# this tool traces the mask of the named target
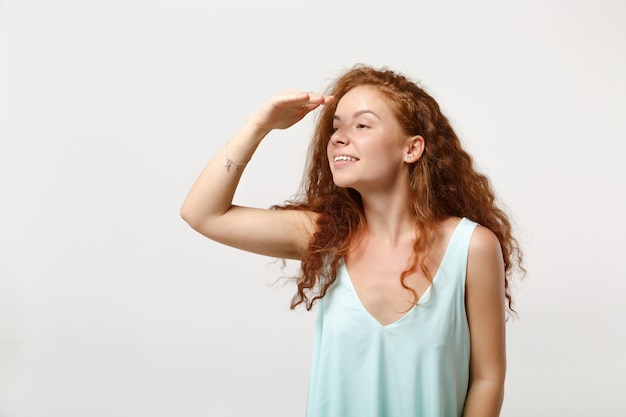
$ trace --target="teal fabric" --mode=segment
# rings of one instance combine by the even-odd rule
[[[307,417],[461,417],[468,387],[470,344],[464,297],[467,260],[469,245],[476,223],[464,218],[459,223],[450,239],[440,266],[433,279],[433,283],[415,306],[396,322],[383,326],[361,305],[344,263],[340,265],[336,281],[318,306],[315,338],[307,406]]]

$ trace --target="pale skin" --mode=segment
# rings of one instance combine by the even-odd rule
[[[381,95],[372,87],[361,86],[349,91],[337,105],[333,126],[336,130],[328,144],[328,153],[334,180],[337,186],[356,188],[363,198],[366,227],[345,259],[353,284],[364,307],[383,325],[399,320],[413,304],[413,294],[401,286],[399,276],[409,264],[414,238],[414,219],[407,206],[409,195],[409,166],[421,157],[425,146],[423,137],[404,134]],[[270,210],[232,205],[232,201],[238,182],[246,166],[225,167],[226,153],[223,148],[206,166],[190,190],[181,209],[181,215],[194,229],[211,239],[236,248],[272,257],[301,260],[317,227],[315,213],[291,210]],[[478,225],[470,244],[466,282],[466,308],[470,331],[470,384],[464,411],[464,417],[487,417],[499,415],[502,403],[506,363],[505,352],[505,317],[504,266],[499,241],[489,229]],[[276,95],[260,108],[226,144],[228,158],[239,165],[250,160],[261,141],[274,129],[286,129],[320,106],[333,102],[335,97],[291,90]],[[451,235],[460,219],[451,216],[436,227],[437,243],[427,263],[429,270],[436,271]],[[420,270],[408,276],[406,282],[420,297],[431,283]]]

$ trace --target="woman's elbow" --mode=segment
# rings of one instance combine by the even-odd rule
[[[181,217],[192,229],[197,230],[201,227],[201,220],[199,215],[190,207],[186,204],[183,204],[181,208],[179,213]]]

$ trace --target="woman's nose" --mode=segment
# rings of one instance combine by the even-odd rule
[[[330,139],[332,144],[335,145],[344,145],[348,142],[348,138],[347,137],[342,129],[336,129],[333,134],[332,134]]]

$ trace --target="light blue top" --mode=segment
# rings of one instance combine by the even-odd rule
[[[307,406],[307,417],[460,417],[462,413],[468,387],[470,344],[469,331],[465,308],[465,280],[469,245],[476,223],[464,218],[459,223],[450,239],[440,266],[433,279],[433,285],[423,294],[418,303],[396,322],[383,326],[363,307],[356,293],[344,263],[338,268],[337,279],[318,306],[316,329]]]

